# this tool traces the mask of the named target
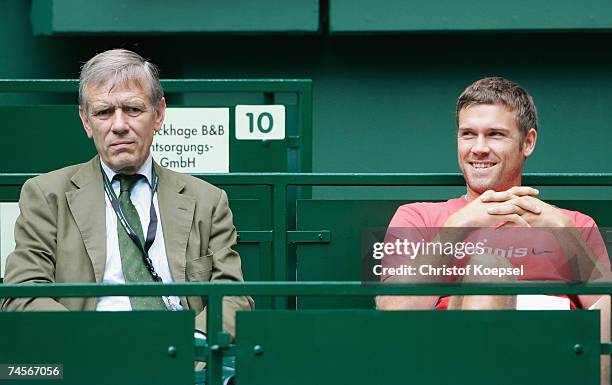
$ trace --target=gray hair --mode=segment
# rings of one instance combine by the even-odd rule
[[[121,85],[135,82],[148,91],[150,100],[155,111],[156,111],[163,96],[163,90],[159,78],[159,71],[155,65],[147,61],[142,57],[136,53],[125,49],[113,49],[98,54],[88,61],[82,66],[79,80],[79,104],[86,112],[88,111],[87,98],[86,94],[90,86],[101,85],[110,81],[111,88],[117,85]]]

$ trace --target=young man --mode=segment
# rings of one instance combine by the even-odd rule
[[[593,219],[579,212],[560,209],[541,200],[536,189],[522,185],[522,172],[527,158],[533,153],[537,140],[537,113],[532,98],[523,88],[507,79],[493,77],[479,80],[466,88],[458,98],[456,112],[458,162],[466,183],[467,190],[464,196],[437,203],[417,203],[401,206],[392,219],[386,237],[387,242],[406,239],[416,242],[446,243],[466,245],[468,241],[489,243],[473,255],[458,259],[454,256],[434,251],[426,251],[410,257],[391,254],[383,257],[382,266],[396,267],[404,264],[413,267],[418,273],[421,266],[428,266],[421,275],[382,275],[385,282],[427,282],[449,280],[468,282],[500,281],[499,276],[479,276],[474,272],[478,266],[483,271],[516,271],[515,275],[501,280],[560,280],[577,281],[610,280],[610,263],[604,243]],[[433,309],[511,309],[517,307],[517,296],[468,296],[462,297],[382,296],[376,299],[378,308],[389,310]],[[588,308],[601,310],[601,341],[610,341],[610,297],[580,296],[569,300],[568,308]],[[609,358],[602,357],[602,384],[609,384]],[[437,268],[449,266],[464,267],[449,274],[429,274]],[[546,306],[546,301],[559,298],[543,298],[535,307]]]
[[[459,97],[456,112],[458,162],[466,183],[467,191],[464,196],[439,203],[415,203],[400,207],[391,221],[387,235],[388,240],[403,238],[401,234],[412,233],[409,239],[439,242],[488,241],[489,249],[471,259],[468,264],[484,264],[493,268],[522,267],[522,274],[515,276],[519,280],[563,280],[586,281],[609,277],[610,265],[604,243],[593,220],[582,213],[560,209],[539,199],[537,190],[522,185],[522,172],[527,158],[533,153],[537,140],[537,113],[531,96],[517,84],[502,78],[484,78],[467,87]],[[410,309],[445,308],[449,306],[449,298],[427,297],[398,297],[379,297],[378,306],[384,309]],[[515,300],[501,297],[476,296],[456,299],[450,302],[452,308],[503,308],[514,307]],[[407,262],[415,266],[425,263],[436,265],[451,264],[466,267],[469,258],[458,262],[451,257],[421,254],[411,260],[393,255],[383,258],[383,265],[395,266]],[[417,277],[383,276],[384,281],[424,281],[441,277],[433,275]],[[590,307],[599,297],[582,296],[571,300],[571,307]],[[474,274],[452,277],[458,280],[476,280]],[[503,236],[493,229],[503,227]],[[512,250],[522,251],[513,255]],[[548,248],[541,249],[543,242]]]

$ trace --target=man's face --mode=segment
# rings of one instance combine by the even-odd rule
[[[118,85],[103,84],[88,87],[86,93],[88,108],[87,113],[80,107],[80,115],[83,125],[88,137],[93,140],[101,159],[114,171],[120,173],[135,173],[142,165],[148,156],[152,142],[154,132],[158,132],[164,119],[165,109],[165,100],[162,99],[156,111],[154,110],[147,92],[136,82],[131,82],[127,84]]]
[[[459,112],[458,123],[458,162],[467,185],[468,193],[468,198],[473,199],[488,190],[502,191],[521,184],[521,176],[526,158],[533,152],[537,136],[536,129],[532,128],[521,143],[519,129],[514,112],[508,110],[505,106],[497,105],[478,104],[466,107]]]

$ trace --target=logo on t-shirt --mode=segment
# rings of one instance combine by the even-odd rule
[[[542,250],[536,251],[536,249],[534,248],[532,248],[532,254],[537,256],[538,255],[548,254],[554,252],[551,250]]]
[[[510,258],[518,258],[527,256],[529,252],[529,249],[524,247],[516,248],[512,246],[506,248],[502,248],[484,247],[484,254],[488,254],[501,257]]]
[[[483,254],[487,254],[496,256],[500,257],[511,258],[515,258],[526,257],[529,253],[529,248],[525,247],[520,247],[516,248],[511,246],[507,248],[483,247],[484,251]],[[553,250],[540,249],[532,248],[531,253],[535,256],[544,255],[553,253]]]

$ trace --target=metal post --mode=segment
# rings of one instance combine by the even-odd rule
[[[273,276],[275,281],[286,281],[287,273],[287,247],[286,236],[287,230],[286,213],[287,209],[286,205],[287,185],[285,181],[280,181],[273,184],[273,212],[272,223],[274,231],[273,261]],[[274,297],[273,303],[275,309],[287,309],[287,298]]]
[[[214,385],[222,385],[223,380],[222,377],[223,351],[219,345],[219,334],[222,330],[222,295],[212,288],[208,296],[207,315],[207,337],[209,349],[207,367],[207,384]]]

